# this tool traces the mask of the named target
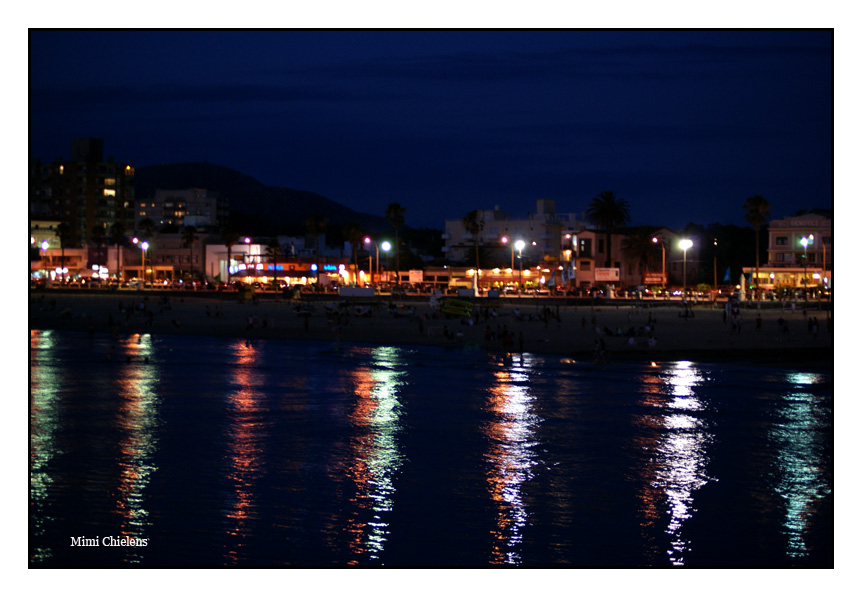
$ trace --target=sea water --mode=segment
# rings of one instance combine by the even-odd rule
[[[783,368],[683,361],[592,364],[539,354],[493,354],[474,348],[406,347],[147,335],[113,337],[54,331],[30,331],[29,559],[31,567],[380,567],[833,567],[833,371],[807,367]]]

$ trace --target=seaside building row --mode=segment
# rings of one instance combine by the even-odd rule
[[[490,289],[559,287],[586,292],[598,288],[624,289],[639,286],[694,286],[704,247],[695,245],[683,250],[679,233],[662,227],[646,231],[651,246],[633,249],[634,229],[621,229],[610,235],[594,229],[582,213],[557,213],[554,199],[537,199],[535,212],[516,218],[497,209],[477,210],[471,223],[462,217],[444,221],[443,264],[395,273],[393,255],[371,241],[358,247],[327,247],[323,237],[283,237],[265,242],[240,237],[229,249],[219,232],[229,217],[227,199],[202,189],[157,190],[151,198],[135,198],[133,165],[103,158],[102,139],[75,139],[72,143],[70,160],[32,161],[29,174],[31,277],[47,279],[133,279],[162,284],[191,279],[213,283],[240,280],[270,284],[274,278],[286,284],[407,284],[441,287],[461,286]],[[750,283],[764,290],[785,287],[832,286],[832,219],[815,213],[770,221],[767,263],[742,268]],[[152,222],[157,230],[141,230],[143,222]],[[179,232],[193,226],[194,236]]]

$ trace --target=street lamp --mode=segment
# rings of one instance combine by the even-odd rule
[[[392,246],[391,245],[388,241],[383,241],[380,246],[387,254],[387,266],[389,266],[389,257],[388,253],[390,250]],[[389,281],[389,274],[387,277],[388,283]],[[378,263],[378,268],[380,268],[380,266]],[[379,278],[380,276],[380,271],[379,273]]]
[[[382,247],[384,251],[388,251],[392,247],[388,242],[384,241],[381,245],[375,243],[375,247],[376,251],[375,258],[376,268],[377,272],[378,284],[380,284],[380,270],[379,251]],[[365,237],[363,242],[367,245],[374,243],[370,237]],[[372,259],[370,254],[369,256],[369,266],[370,272],[376,271],[372,269]]]
[[[666,285],[666,277],[665,264],[666,260],[665,255],[665,245],[664,240],[660,239],[656,237],[653,237],[652,242],[660,245],[662,252],[662,286],[665,287]]]
[[[142,250],[142,279],[145,278],[145,255],[149,245],[147,241],[142,241],[140,246]]]
[[[684,296],[685,298],[686,286],[686,273],[687,275],[686,266],[686,260],[687,250],[692,247],[693,243],[690,239],[681,239],[679,244],[684,253],[683,267],[684,285],[683,283],[684,291]]]
[[[45,260],[47,255],[47,251],[49,247],[49,242],[43,239],[40,244],[40,247],[42,251],[40,258],[40,264],[43,269],[48,270],[45,267]],[[46,272],[46,278],[49,279],[48,273]]]
[[[519,274],[519,288],[521,288],[522,282],[522,271],[523,267],[522,260],[522,251],[526,245],[523,240],[519,240],[514,243],[514,248],[518,250],[519,254],[520,265]]]
[[[804,254],[803,258],[804,266],[804,277],[803,281],[804,291],[804,297],[807,289],[808,270],[807,249],[810,241],[815,239],[811,234],[807,237],[805,236],[801,238],[801,243],[804,248]]]
[[[373,268],[371,252],[368,249],[369,253],[369,269],[370,277],[372,277],[372,284],[374,287],[374,280],[373,278],[375,270]],[[366,245],[370,245],[372,241],[370,237],[365,237],[362,242]],[[376,254],[377,252],[377,244],[376,247]]]
[[[511,270],[514,270],[514,252],[515,250],[513,245],[510,245],[511,249]],[[503,236],[500,241],[504,244],[508,244],[509,243],[509,239],[507,236]]]

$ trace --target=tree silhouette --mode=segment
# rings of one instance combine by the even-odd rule
[[[398,203],[390,203],[386,209],[385,216],[389,223],[394,227],[395,233],[396,267],[396,283],[400,282],[399,274],[400,269],[399,256],[399,229],[404,223],[404,217],[406,209]]]
[[[149,218],[144,218],[138,222],[138,226],[146,240],[152,241],[152,239],[155,229],[155,225],[154,221]]]
[[[637,266],[641,275],[642,284],[644,284],[646,273],[649,269],[650,265],[655,261],[657,246],[653,241],[653,227],[638,227],[629,235],[623,239],[622,248],[625,258],[635,263]]]
[[[756,243],[755,277],[756,293],[759,287],[759,260],[760,252],[759,229],[769,220],[771,206],[767,200],[758,194],[748,198],[742,207],[745,211],[745,220],[755,229]]]
[[[614,191],[603,191],[593,198],[586,212],[586,216],[593,224],[606,233],[606,267],[611,267],[612,263],[611,238],[612,234],[618,227],[623,226],[630,221],[629,204],[624,198],[616,198]]]
[[[106,244],[107,238],[106,228],[102,225],[95,225],[91,231],[91,239],[97,247],[97,251],[100,261],[102,256],[101,253],[101,248]]]
[[[360,226],[357,222],[353,221],[345,225],[343,229],[343,234],[346,241],[350,243],[352,250],[354,265],[354,270],[355,282],[358,282],[358,261],[357,256],[358,252],[358,248],[363,241],[364,235]]]
[[[475,208],[465,216],[462,220],[465,231],[473,237],[475,248],[476,269],[480,270],[479,249],[479,237],[485,223],[478,218],[478,212]]]
[[[273,266],[273,279],[272,283],[274,289],[278,290],[278,277],[275,269],[275,265],[278,261],[278,259],[282,252],[282,248],[277,237],[271,237],[267,243],[265,250],[267,256],[270,262]]]
[[[110,241],[115,244],[116,250],[117,274],[116,273],[118,284],[121,278],[120,253],[121,245],[125,245],[127,239],[124,226],[119,222],[114,222],[110,228]]]
[[[326,232],[326,229],[329,222],[328,218],[318,213],[313,213],[306,219],[305,224],[307,231],[315,240],[315,261],[319,262],[319,237]]]
[[[197,239],[195,227],[190,225],[188,225],[183,228],[182,233],[183,245],[190,249],[189,273],[190,277],[193,275],[193,270],[194,244]]]
[[[221,239],[227,250],[226,266],[226,270],[228,277],[228,281],[230,281],[230,273],[228,269],[230,266],[232,247],[239,241],[239,236],[236,232],[229,228],[223,228],[220,233]]]
[[[71,244],[73,236],[73,232],[71,226],[66,222],[61,222],[56,227],[55,231],[59,239],[61,250],[61,270],[63,283],[64,285],[66,280],[65,263],[65,248]]]

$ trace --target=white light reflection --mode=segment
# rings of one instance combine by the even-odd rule
[[[394,478],[405,460],[397,436],[401,428],[400,422],[402,407],[399,398],[399,392],[406,374],[400,348],[383,346],[372,349],[372,368],[357,368],[352,372],[354,392],[358,399],[349,417],[355,428],[351,450],[352,456],[348,472],[357,489],[356,509],[350,516],[347,527],[351,533],[350,546],[354,554],[365,554],[374,562],[382,557],[389,532],[386,515],[393,510]],[[371,520],[367,520],[363,513],[370,510]],[[357,564],[356,560],[348,564]]]
[[[823,439],[823,430],[830,419],[830,410],[823,399],[810,392],[806,392],[806,387],[823,381],[819,375],[804,373],[791,373],[786,380],[794,386],[794,391],[785,395],[776,415],[777,424],[770,430],[769,437],[777,449],[778,478],[774,490],[782,499],[785,509],[785,519],[784,532],[787,537],[787,555],[793,558],[806,557],[808,553],[806,534],[810,519],[816,510],[818,503],[832,491],[830,480],[825,470],[826,457]]]
[[[661,410],[660,415],[651,414],[642,418],[642,426],[656,431],[656,435],[648,434],[638,440],[642,449],[649,453],[644,460],[646,471],[642,478],[648,486],[639,494],[643,504],[640,509],[646,526],[659,522],[660,501],[664,502],[668,521],[666,529],[670,544],[665,553],[672,565],[684,565],[686,554],[692,549],[682,530],[683,523],[695,515],[694,493],[710,480],[707,474],[708,448],[714,439],[701,415],[705,408],[697,394],[698,385],[703,381],[703,376],[692,362],[682,361],[669,365],[658,378],[666,378],[665,384],[657,384],[653,373],[646,375],[645,386],[652,391],[642,403],[647,406]]]
[[[122,401],[119,407],[118,424],[124,435],[119,448],[119,463],[121,472],[118,491],[117,508],[123,520],[121,529],[124,536],[136,538],[148,538],[148,530],[152,524],[149,520],[149,513],[145,507],[145,493],[152,475],[156,470],[153,460],[157,444],[158,411],[160,402],[157,391],[159,381],[158,366],[154,363],[152,339],[149,334],[129,336],[123,344],[127,362],[120,368],[117,383]],[[130,549],[123,557],[129,562],[139,562],[144,551],[140,552]]]
[[[504,362],[501,368],[494,371],[497,383],[489,389],[488,408],[493,418],[484,431],[490,443],[486,458],[491,465],[487,478],[490,494],[497,508],[496,529],[492,530],[493,544],[490,564],[521,565],[522,557],[519,549],[523,540],[522,530],[527,525],[529,514],[524,501],[523,487],[533,476],[533,469],[536,464],[535,433],[541,419],[531,410],[535,397],[528,392],[531,357],[523,354],[520,366],[513,361]]]
[[[54,482],[48,471],[51,460],[60,455],[61,451],[56,447],[55,439],[59,426],[58,394],[62,386],[62,378],[54,366],[57,361],[54,356],[56,348],[51,331],[30,330],[30,432],[29,436],[30,500],[30,525],[31,529],[30,554],[31,562],[38,563],[48,559],[53,555],[50,549],[40,544],[52,519],[44,513],[50,489]]]

